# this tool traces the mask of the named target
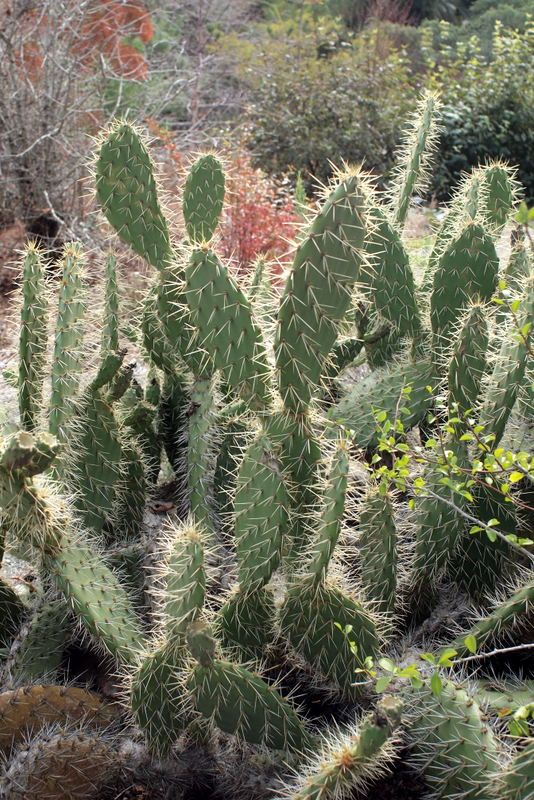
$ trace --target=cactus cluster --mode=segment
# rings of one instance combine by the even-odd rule
[[[471,534],[472,520],[508,519],[518,535],[526,524],[514,511],[528,502],[507,503],[483,482],[455,485],[440,460],[416,459],[408,479],[394,469],[411,444],[417,453],[438,440],[454,475],[471,475],[480,450],[501,447],[532,423],[529,387],[533,291],[527,246],[515,230],[510,264],[501,271],[496,244],[513,211],[517,188],[511,170],[496,163],[474,170],[451,201],[422,279],[413,272],[401,229],[436,133],[437,99],[429,94],[414,121],[390,203],[381,199],[361,169],[339,171],[316,213],[304,222],[283,290],[271,286],[268,262],[261,261],[247,286],[217,252],[217,230],[224,207],[225,179],[220,159],[211,153],[196,158],[183,185],[183,237],[168,224],[155,167],[141,133],[121,120],[103,135],[95,161],[96,193],[102,212],[120,239],[156,270],[140,311],[138,331],[128,331],[138,363],[126,362],[117,269],[121,255],[107,253],[100,344],[92,350],[84,338],[87,301],[83,249],[78,243],[65,246],[53,342],[47,341],[54,295],[43,252],[29,245],[22,261],[18,390],[20,429],[5,432],[0,443],[0,553],[8,549],[31,561],[38,576],[35,597],[21,598],[8,583],[0,583],[2,797],[95,798],[142,775],[168,781],[176,798],[196,787],[208,796],[260,800],[331,800],[363,796],[407,754],[432,797],[460,800],[532,799],[533,742],[520,741],[512,754],[489,718],[500,707],[493,691],[461,674],[424,672],[408,688],[395,680],[377,703],[374,678],[384,656],[407,657],[414,640],[422,653],[433,607],[450,585],[480,611],[457,636],[442,630],[440,644],[461,659],[478,649],[519,642],[534,629],[533,554],[512,540]],[[91,652],[116,683],[114,702],[70,680],[69,652]],[[146,524],[148,500],[159,495],[161,470],[172,475],[168,518],[156,536]],[[515,481],[514,495],[529,497],[529,469]],[[504,583],[513,587],[496,601],[486,598]]]

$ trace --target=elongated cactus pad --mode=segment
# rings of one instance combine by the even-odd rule
[[[66,245],[62,262],[62,277],[59,300],[52,367],[49,430],[62,441],[65,436],[65,426],[71,414],[71,404],[77,389],[82,368],[82,347],[84,332],[84,323],[85,307],[83,277],[83,266],[84,256],[80,244]]]
[[[447,345],[464,310],[474,301],[485,302],[490,300],[497,286],[498,260],[492,239],[479,224],[473,222],[466,225],[460,233],[454,237],[440,259],[434,275],[430,314],[433,334],[433,348],[437,358]]]
[[[171,256],[171,247],[168,227],[158,199],[158,189],[154,175],[154,167],[144,141],[136,130],[128,123],[117,121],[112,126],[102,143],[96,165],[96,190],[98,199],[109,222],[124,242],[154,267],[162,269]]]
[[[37,424],[38,416],[41,411],[47,343],[48,305],[48,292],[45,281],[45,264],[43,255],[34,243],[29,243],[25,251],[22,266],[21,292],[22,298],[20,317],[18,395],[21,426],[28,431],[33,431]]]
[[[452,356],[449,366],[448,384],[449,394],[449,417],[458,416],[460,420],[460,428],[464,427],[465,417],[467,412],[476,408],[478,403],[481,383],[486,367],[486,352],[488,345],[488,328],[483,306],[475,305],[469,311],[461,329],[453,350]]]
[[[218,224],[223,208],[225,189],[225,177],[220,161],[213,154],[206,154],[198,158],[192,165],[187,177],[183,192],[183,211],[187,234],[191,243],[197,245],[211,240]]]
[[[480,195],[480,212],[485,224],[496,233],[501,231],[507,221],[514,202],[516,191],[516,186],[512,170],[503,164],[495,163],[481,168]]]
[[[90,728],[106,728],[117,716],[119,710],[116,706],[106,703],[95,693],[82,688],[36,684],[0,693],[0,750],[6,752],[21,740],[28,731],[36,732],[50,723],[58,722],[64,724],[82,721]]]
[[[195,620],[203,607],[205,597],[206,579],[204,567],[204,550],[200,530],[194,524],[186,522],[179,526],[171,524],[167,530],[170,541],[170,547],[165,572],[164,602],[165,606],[165,625],[168,636],[173,640],[180,639],[185,633],[189,624]]]
[[[152,653],[148,654],[134,674],[132,680],[130,703],[136,724],[142,729],[151,750],[161,756],[166,756],[188,722],[186,689],[183,674],[187,657],[185,649],[169,642]]]
[[[307,570],[317,584],[325,579],[331,558],[340,534],[345,508],[345,504],[348,481],[349,459],[346,443],[342,442],[334,455],[323,500],[323,507],[316,539],[312,548],[312,558]]]
[[[325,361],[337,338],[339,324],[349,307],[353,288],[359,277],[366,226],[364,214],[364,196],[361,179],[358,175],[340,175],[340,181],[330,194],[299,245],[280,306],[275,349],[280,391],[286,408],[296,411],[305,411],[318,388]]]
[[[355,684],[355,668],[362,666],[366,656],[375,657],[380,646],[374,620],[361,604],[334,586],[312,584],[305,579],[295,583],[289,590],[281,610],[281,628],[283,634],[294,648],[315,671],[316,676],[348,698],[353,698],[360,693]],[[350,626],[350,635],[345,633],[346,626]],[[357,646],[355,653],[350,640]]]
[[[4,666],[4,671],[13,679],[19,682],[39,679],[46,675],[51,675],[60,665],[64,649],[71,633],[69,622],[69,609],[63,597],[44,602],[31,613],[12,644],[8,657]]]
[[[373,208],[371,214],[375,226],[365,246],[369,259],[369,265],[362,269],[361,283],[369,290],[371,300],[382,319],[388,321],[400,335],[414,336],[419,330],[421,325],[418,306],[415,294],[415,284],[407,253],[402,243],[399,233],[388,220],[384,212],[378,208]]]
[[[103,322],[101,338],[101,350],[104,355],[109,352],[117,352],[119,349],[119,292],[117,280],[117,262],[114,255],[111,251],[106,257],[105,268],[105,283],[104,306]]]
[[[371,601],[379,612],[394,614],[397,595],[397,568],[398,564],[397,533],[391,497],[374,488],[364,499],[360,511],[358,528],[360,536],[358,541],[360,568],[360,577],[366,600]]]
[[[138,620],[134,614],[127,594],[115,575],[88,545],[65,533],[60,538],[60,548],[54,554],[46,555],[45,564],[59,589],[70,602],[75,613],[87,629],[107,651],[111,652],[118,660],[128,663],[132,661],[142,645],[142,636]]]
[[[408,691],[410,710],[408,735],[411,743],[414,763],[423,771],[426,783],[433,796],[442,800],[490,800],[493,796],[493,774],[497,768],[499,755],[497,743],[491,730],[482,717],[478,706],[461,687],[446,680],[439,695],[434,694],[428,686]]]
[[[325,742],[318,755],[314,755],[299,773],[295,785],[284,786],[278,795],[285,800],[341,800],[352,797],[354,792],[360,793],[368,788],[369,783],[388,773],[398,747],[398,741],[392,735],[401,722],[402,701],[391,696],[382,698],[374,712],[363,719],[361,723],[342,731]]]
[[[283,537],[287,524],[289,501],[283,479],[281,465],[274,456],[271,443],[266,436],[260,435],[247,449],[239,470],[234,501],[236,554],[238,562],[238,577],[242,592],[252,592],[266,584],[280,563]]]
[[[187,437],[187,479],[190,509],[195,520],[207,530],[211,530],[213,526],[213,476],[215,464],[215,458],[213,449],[214,411],[214,382],[208,378],[197,378],[191,387],[189,393],[190,400]]]
[[[206,350],[215,368],[221,370],[223,379],[255,409],[264,408],[269,402],[269,368],[260,328],[253,319],[250,303],[228,271],[213,251],[200,249],[193,252],[186,268],[186,294],[192,322],[196,329],[199,345]]]

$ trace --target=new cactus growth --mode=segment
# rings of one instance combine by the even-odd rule
[[[32,432],[36,428],[42,400],[45,375],[45,367],[47,340],[48,310],[48,294],[45,279],[45,265],[44,256],[34,244],[29,244],[25,252],[22,267],[22,297],[20,321],[18,393],[21,427]]]

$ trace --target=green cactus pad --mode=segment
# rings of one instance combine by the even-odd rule
[[[184,490],[180,494],[186,494],[187,474],[187,463],[188,415],[190,408],[190,398],[183,374],[166,371],[162,388],[160,402],[158,407],[157,432],[180,488]]]
[[[474,301],[485,302],[490,300],[497,287],[498,259],[492,239],[479,224],[473,222],[467,224],[460,233],[452,239],[439,261],[434,274],[430,313],[433,335],[433,349],[437,357],[446,349],[464,310]]]
[[[55,555],[47,554],[44,559],[45,565],[60,591],[64,594],[72,606],[74,612],[88,630],[104,648],[120,661],[128,663],[132,661],[142,645],[142,636],[139,623],[132,610],[128,596],[114,574],[95,553],[89,546],[64,533],[61,539],[61,549]]]
[[[48,333],[48,292],[45,281],[45,265],[43,255],[34,243],[30,243],[26,247],[22,264],[21,292],[22,298],[20,317],[18,390],[19,409],[21,425],[25,430],[31,431],[35,429],[42,406],[42,401]]]
[[[395,757],[398,743],[392,737],[395,730],[400,725],[402,703],[399,699],[390,696],[384,698],[379,702],[375,711],[364,718],[360,724],[346,729],[326,740],[318,754],[313,756],[299,773],[296,784],[285,787],[278,795],[285,800],[343,800],[364,792],[368,789],[369,783],[390,772],[391,765]]]
[[[71,634],[71,627],[69,623],[69,610],[64,599],[60,598],[41,603],[28,618],[12,644],[4,669],[11,677],[19,682],[35,680],[56,671],[60,665],[65,647]]]
[[[196,245],[211,241],[217,227],[223,209],[225,190],[225,176],[220,162],[213,154],[207,154],[198,158],[191,167],[186,180],[183,192],[183,212],[187,234],[191,243]]]
[[[143,346],[151,362],[166,373],[172,374],[175,367],[175,360],[170,340],[167,336],[162,323],[158,315],[158,306],[160,302],[160,286],[157,282],[151,287],[143,303],[141,321],[141,330]]]
[[[171,525],[167,532],[170,539],[170,549],[165,571],[165,585],[164,594],[166,631],[171,640],[178,639],[184,635],[189,624],[196,619],[203,606],[205,597],[206,579],[204,568],[204,551],[201,534],[196,526],[186,523],[179,526]]]
[[[186,691],[182,673],[186,663],[186,652],[184,648],[177,648],[169,643],[145,657],[140,666],[134,674],[131,688],[130,703],[135,722],[143,731],[150,749],[161,757],[165,757],[169,752],[188,722]]]
[[[334,688],[349,699],[356,697],[362,692],[355,686],[355,668],[362,667],[366,657],[376,657],[379,649],[379,642],[374,620],[360,603],[334,586],[310,584],[309,579],[303,579],[294,584],[289,590],[281,610],[281,628],[283,634],[294,648],[314,670],[316,677]],[[351,645],[351,640],[356,644],[356,653]],[[348,625],[351,634],[344,633]]]
[[[215,466],[215,456],[213,450],[213,434],[215,417],[214,410],[213,380],[198,378],[194,382],[189,391],[190,402],[188,422],[187,445],[187,478],[190,509],[194,519],[208,531],[213,528],[213,474]]]
[[[197,710],[224,732],[235,735],[251,744],[261,745],[276,750],[303,751],[309,743],[309,734],[293,708],[278,692],[257,675],[242,667],[225,661],[214,661],[208,666],[197,665],[189,676],[187,684]]]
[[[330,194],[299,245],[286,285],[279,312],[275,349],[280,391],[286,408],[299,412],[305,410],[318,389],[325,362],[337,338],[339,325],[350,305],[353,289],[359,278],[366,227],[363,208],[365,202],[360,175],[340,175],[340,181]]]
[[[118,425],[111,407],[102,397],[99,392],[88,389],[84,396],[79,411],[73,420],[72,440],[69,447],[68,474],[73,480],[78,493],[74,501],[85,527],[101,532],[106,521],[112,516],[117,492],[122,475],[121,468],[123,456]]]
[[[238,567],[238,578],[242,592],[253,592],[267,583],[280,563],[282,548],[282,539],[286,528],[289,508],[289,500],[284,483],[280,464],[274,456],[271,443],[265,435],[259,435],[247,449],[239,470],[234,501],[235,525],[234,529]]]
[[[388,321],[400,336],[415,336],[420,329],[421,324],[416,296],[414,279],[407,253],[403,245],[399,234],[387,219],[385,214],[380,208],[375,208],[370,212],[375,225],[365,247],[370,263],[362,270],[361,283],[368,290],[376,311],[382,319]]]
[[[484,222],[490,229],[496,233],[500,232],[505,225],[511,212],[514,201],[515,187],[511,169],[498,163],[481,168],[480,197],[479,209]]]
[[[120,464],[121,477],[116,489],[113,517],[113,537],[123,544],[140,540],[143,528],[143,520],[147,497],[147,482],[145,474],[145,463],[140,446],[134,441],[124,443],[122,450],[122,460]]]
[[[332,555],[340,535],[345,508],[346,493],[348,484],[349,458],[347,447],[344,442],[337,449],[333,459],[323,500],[323,507],[316,539],[312,547],[312,558],[307,570],[317,584],[325,579]]]
[[[492,731],[482,717],[478,706],[461,687],[446,680],[438,696],[426,685],[419,689],[406,690],[411,706],[409,721],[409,739],[411,744],[414,763],[424,772],[425,781],[433,796],[442,800],[490,800],[493,796],[493,774],[498,764],[498,747]]]
[[[253,592],[244,592],[239,589],[233,593],[221,608],[218,614],[216,628],[218,634],[224,647],[231,651],[237,652],[240,660],[249,661],[260,661],[264,658],[267,647],[275,640],[275,627],[276,611],[274,599],[272,592],[268,587],[263,587]]]
[[[523,749],[519,750],[500,776],[499,777],[499,795],[500,800],[532,800],[534,797],[534,740],[531,739]]]
[[[168,227],[159,203],[153,163],[141,137],[133,127],[125,122],[117,121],[113,125],[102,143],[96,165],[96,193],[106,218],[124,242],[154,267],[162,269],[172,255]]]
[[[449,416],[454,417],[458,416],[460,420],[460,428],[464,428],[465,417],[468,411],[476,409],[479,399],[480,386],[486,367],[486,353],[488,345],[488,329],[484,307],[476,305],[470,309],[464,322],[454,346],[449,368],[448,380],[449,398]]]
[[[71,404],[78,387],[79,379],[83,366],[82,359],[82,348],[84,333],[84,318],[86,307],[84,296],[83,271],[83,251],[79,244],[73,243],[65,247],[62,263],[62,277],[59,300],[52,365],[49,431],[62,442],[66,436],[65,426],[72,412]]]
[[[436,380],[432,366],[425,361],[396,366],[370,375],[359,382],[329,411],[328,418],[334,423],[343,427],[358,448],[375,447],[378,441],[378,429],[375,412],[385,411],[390,421],[396,417],[400,402],[403,398],[403,390],[411,388],[409,395],[405,394],[406,403],[402,403],[408,410],[408,414],[401,416],[405,430],[409,430],[420,422],[431,407]]]
[[[103,321],[101,337],[101,350],[103,355],[112,352],[117,352],[119,349],[119,292],[117,280],[117,262],[114,254],[110,252],[106,257],[105,268],[105,285]]]
[[[199,345],[207,351],[215,368],[221,371],[224,381],[255,409],[261,409],[269,404],[269,367],[260,329],[253,319],[250,303],[215,253],[210,250],[194,250],[186,268],[186,294],[193,324],[196,329]]]
[[[397,595],[397,572],[398,562],[396,525],[391,497],[378,489],[373,489],[363,500],[360,512],[358,525],[359,535],[358,545],[361,581],[366,600],[371,601],[377,611],[392,615],[395,610]]]

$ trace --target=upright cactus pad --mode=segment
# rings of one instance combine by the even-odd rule
[[[186,268],[186,294],[193,324],[197,333],[199,344],[208,354],[215,368],[221,370],[224,380],[255,409],[263,409],[269,402],[269,368],[260,328],[253,319],[250,303],[213,250],[199,250],[193,252]]]
[[[393,736],[401,721],[402,701],[389,695],[379,702],[375,711],[364,718],[360,724],[343,731],[330,740],[326,741],[318,755],[314,755],[299,773],[295,785],[284,786],[278,796],[284,800],[343,800],[365,791],[371,782],[388,773],[397,751],[399,740]]]
[[[409,734],[414,762],[424,773],[425,781],[433,796],[442,800],[490,800],[493,796],[493,775],[498,764],[499,756],[498,745],[488,724],[483,720],[479,707],[460,687],[448,681],[443,684],[441,692],[438,696],[427,686],[411,690],[411,718],[409,722]]]
[[[13,642],[4,667],[4,673],[17,682],[36,680],[46,675],[50,676],[60,665],[65,647],[71,633],[71,626],[69,622],[69,611],[66,602],[62,597],[41,603],[27,619]]]
[[[478,405],[481,382],[487,365],[486,358],[486,353],[488,345],[488,329],[484,306],[476,305],[469,310],[454,347],[449,367],[448,383],[449,395],[449,417],[459,416],[461,428],[465,422],[465,418],[468,411],[474,411]]]
[[[169,638],[176,641],[185,635],[188,625],[196,619],[204,604],[206,584],[204,565],[204,549],[199,528],[190,521],[178,526],[172,523],[167,530],[170,547],[164,577],[165,586],[163,592],[165,623],[166,633]]]
[[[491,299],[497,284],[498,260],[493,241],[481,225],[473,222],[468,224],[450,243],[441,258],[434,274],[434,281],[431,299],[431,320],[433,335],[433,348],[438,355],[445,350],[463,312],[473,301],[486,302]]]
[[[210,241],[215,233],[223,208],[225,191],[225,178],[221,163],[213,154],[207,154],[200,157],[193,163],[186,180],[183,193],[183,211],[187,234],[191,243],[197,245]]]
[[[283,536],[287,527],[287,519],[289,508],[289,500],[282,475],[281,465],[274,456],[270,442],[264,435],[260,435],[247,449],[239,470],[234,501],[236,554],[238,562],[238,575],[241,588],[244,592],[253,592],[267,583],[280,562]]]
[[[21,425],[25,430],[32,431],[36,428],[42,405],[42,401],[48,332],[48,292],[45,280],[45,264],[44,257],[35,244],[30,243],[25,250],[22,266],[21,290],[22,298],[20,317],[18,395]]]
[[[229,651],[238,655],[240,660],[261,662],[268,648],[275,639],[276,607],[272,590],[268,587],[263,587],[251,592],[239,588],[231,594],[219,611],[216,623],[216,631],[221,640],[223,647]]]
[[[501,231],[507,221],[514,202],[516,191],[515,177],[512,170],[503,163],[493,163],[481,169],[480,193],[480,210],[484,223],[496,233]]]
[[[280,306],[275,348],[280,390],[285,406],[295,411],[302,411],[307,408],[319,385],[325,362],[337,338],[339,325],[350,305],[352,291],[359,278],[363,246],[367,232],[364,208],[365,200],[361,176],[354,174],[340,175],[339,182],[327,199],[298,247]]]
[[[316,539],[312,547],[312,557],[307,572],[312,575],[316,585],[326,578],[327,570],[340,534],[345,508],[349,468],[349,458],[346,443],[342,442],[335,454],[331,467],[323,502],[323,507]]]
[[[214,513],[213,484],[214,462],[213,445],[214,413],[214,382],[209,378],[197,378],[189,390],[190,403],[187,427],[187,480],[190,509],[193,518],[208,531],[212,530]],[[177,410],[179,415],[181,410],[180,405]]]
[[[363,500],[360,512],[358,529],[360,534],[358,542],[360,566],[360,578],[366,600],[370,601],[378,611],[392,615],[394,613],[397,600],[397,582],[398,560],[397,533],[391,496],[374,488]]]
[[[109,222],[124,242],[154,267],[161,270],[171,257],[171,247],[168,227],[160,206],[153,164],[145,144],[138,132],[128,123],[117,121],[112,126],[102,143],[96,165],[96,190],[98,199]]]
[[[62,441],[65,436],[65,425],[72,412],[72,402],[77,389],[82,366],[82,348],[84,333],[85,302],[84,298],[83,267],[84,258],[81,246],[77,244],[69,244],[65,248],[62,264],[62,277],[59,300],[52,367],[49,430]]]

